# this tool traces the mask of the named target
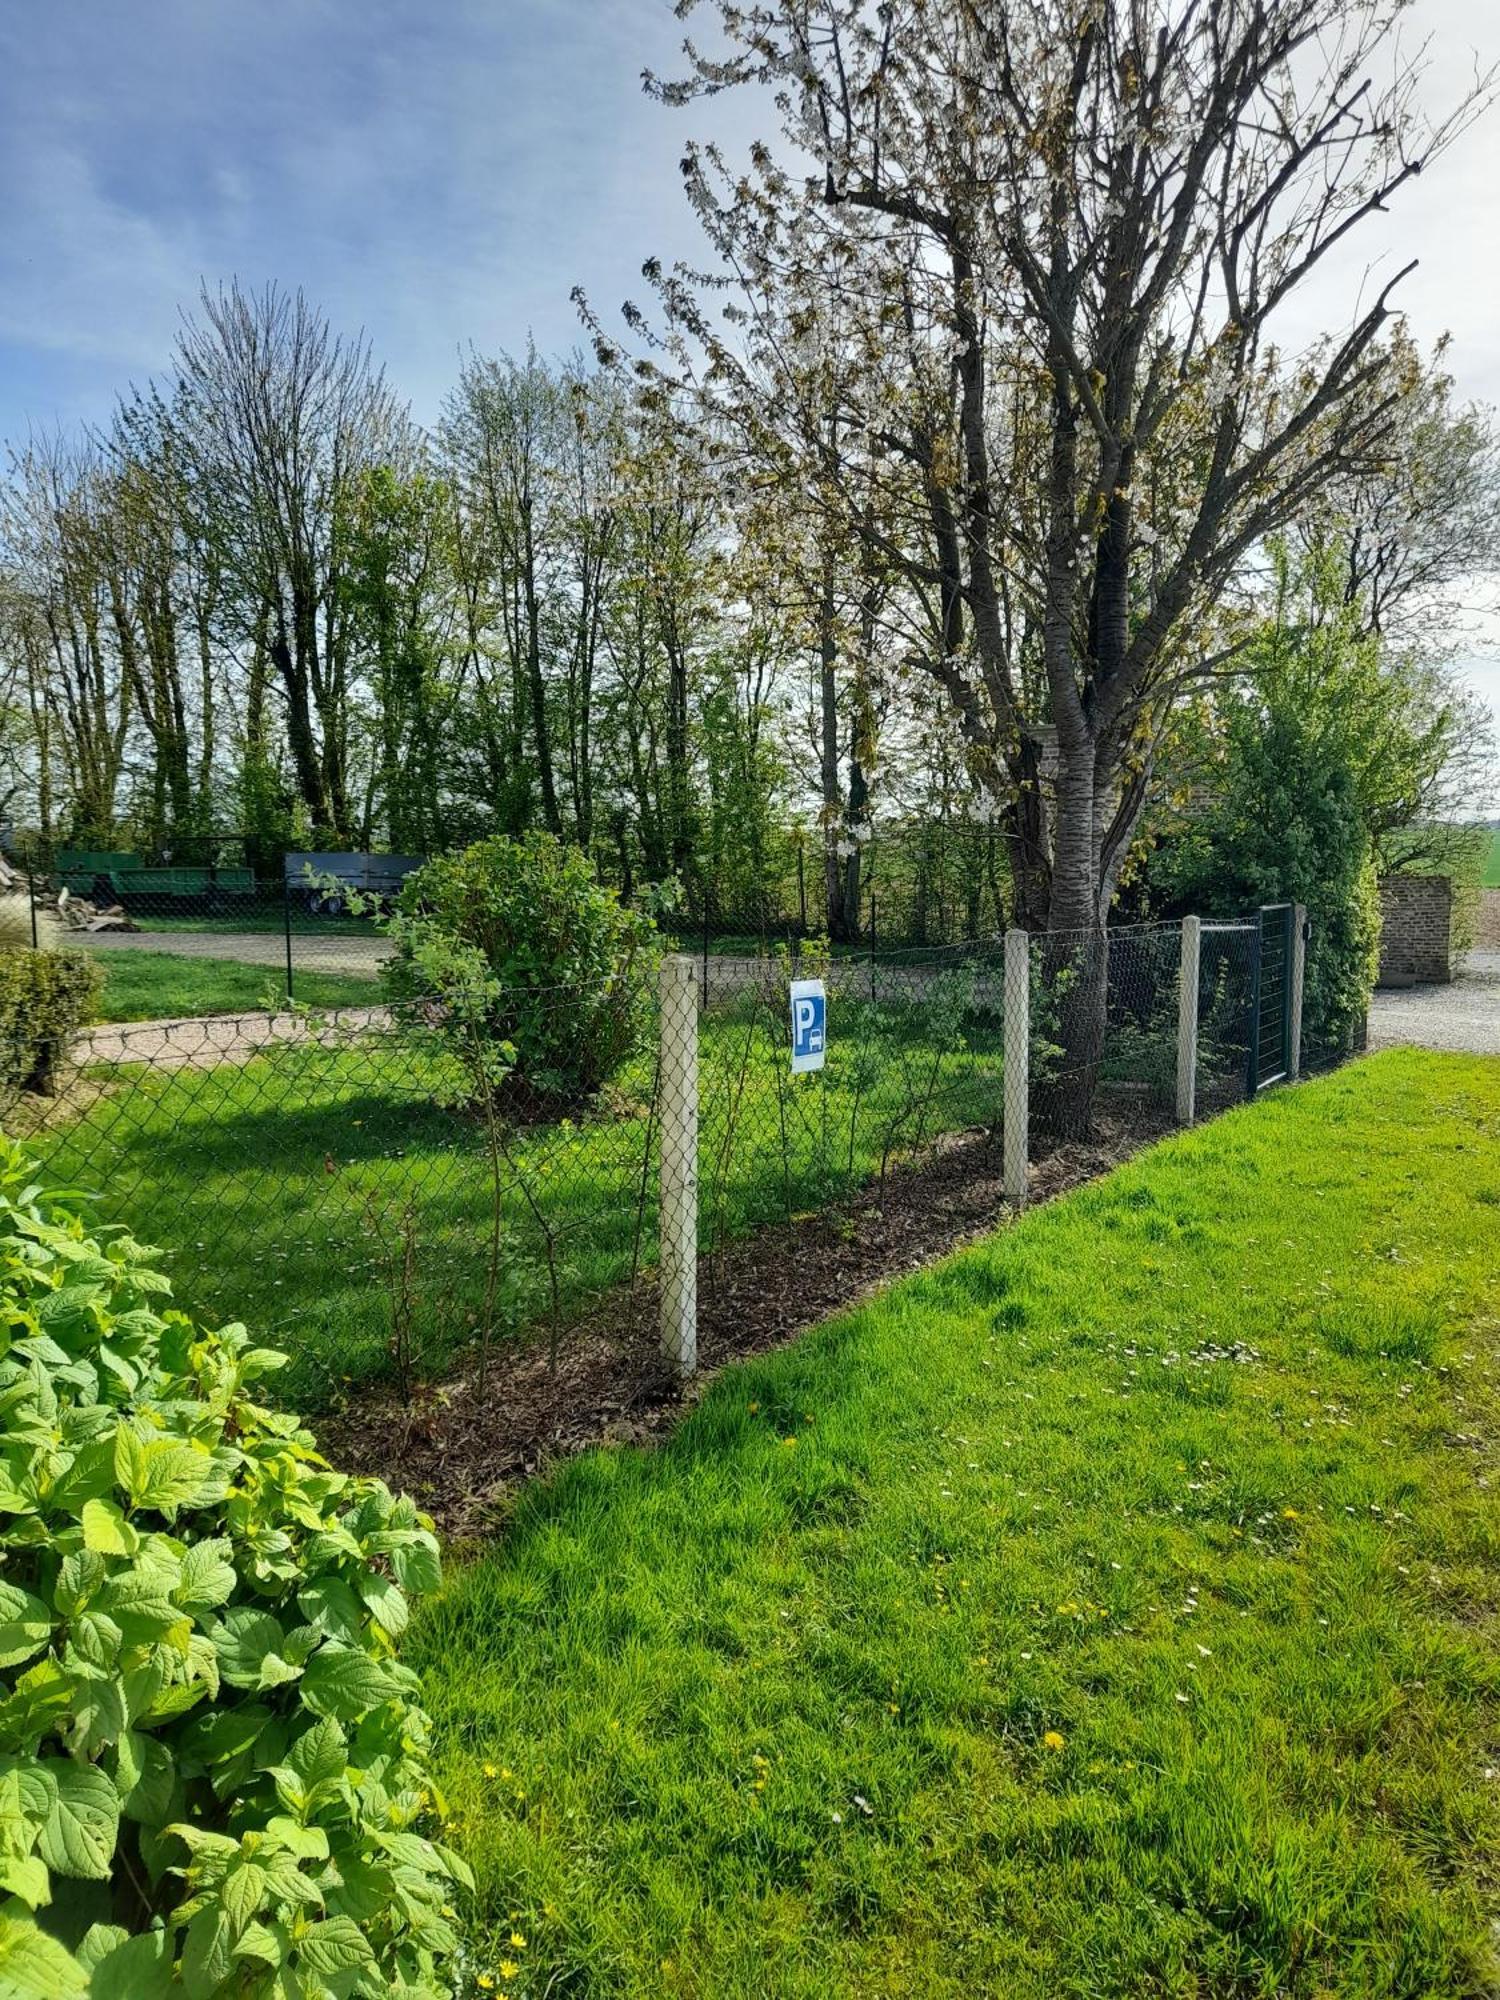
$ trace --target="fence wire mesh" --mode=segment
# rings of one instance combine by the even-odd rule
[[[923,1174],[937,1163],[1000,1187],[1004,1134],[1035,1162],[1062,1146],[1086,1144],[1101,1162],[1171,1127],[1181,1100],[1183,931],[1177,924],[1032,938],[1011,962],[1025,996],[1027,1091],[1007,1071],[1006,949],[1001,937],[938,949],[692,956],[693,1004],[663,1021],[657,976],[644,967],[607,989],[528,989],[500,996],[484,1033],[519,1052],[497,1072],[469,1026],[435,1001],[385,1002],[367,977],[363,1005],[124,1024],[85,1031],[55,1096],[5,1106],[5,1129],[27,1141],[50,1180],[97,1201],[101,1217],[166,1250],[180,1303],[204,1317],[243,1317],[268,1331],[296,1357],[292,1395],[315,1402],[378,1374],[407,1391],[481,1355],[501,1360],[585,1327],[610,1335],[628,1294],[639,1327],[659,1263],[660,1168],[664,1147],[690,1145],[697,1172],[697,1249],[709,1284],[732,1245],[768,1224],[791,1224],[854,1199],[935,1200]],[[1192,1004],[1197,1115],[1243,1100],[1275,1067],[1262,1030],[1283,1012],[1259,920],[1202,926]],[[789,980],[821,978],[828,997],[823,1067],[792,1073]],[[696,1132],[681,1127],[665,1082],[681,1072],[676,1036],[692,1038]],[[613,1053],[595,1075],[576,1066],[589,1026],[605,1018]],[[1304,1068],[1335,1058],[1305,1042]]]
[[[699,1221],[701,1246],[712,1252],[748,1228],[822,1207],[872,1180],[882,1184],[942,1140],[958,1133],[995,1134],[1002,1122],[1003,946],[996,942],[924,952],[902,951],[863,957],[788,953],[777,959],[710,957],[703,962],[700,1037]],[[828,1029],[823,1068],[792,1075],[788,983],[793,978],[821,978],[827,991]]]
[[[656,985],[643,977],[630,997],[636,1023],[631,1052],[605,1088],[578,1096],[518,1076],[496,1082],[472,1059],[466,1036],[438,1007],[411,1006],[130,1024],[87,1031],[74,1051],[78,1069],[56,1100],[26,1100],[10,1108],[6,1129],[25,1140],[51,1180],[98,1199],[101,1214],[168,1252],[178,1299],[191,1311],[272,1325],[298,1365],[297,1393],[322,1400],[348,1381],[392,1371],[405,1388],[472,1351],[528,1331],[554,1338],[601,1294],[628,1281],[655,1256]],[[526,1030],[535,1047],[565,1043],[577,1026],[577,994],[529,992]]]

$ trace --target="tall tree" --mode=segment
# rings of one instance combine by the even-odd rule
[[[1289,310],[1330,254],[1437,156],[1479,104],[1475,95],[1435,125],[1417,109],[1417,66],[1389,61],[1399,11],[1374,0],[1027,0],[1000,9],[962,0],[716,0],[727,54],[689,52],[689,75],[659,90],[675,102],[742,84],[770,85],[781,113],[782,145],[758,145],[742,172],[710,146],[686,150],[686,188],[737,290],[738,324],[726,327],[709,291],[683,271],[657,274],[676,371],[693,373],[710,407],[754,416],[768,464],[800,463],[931,608],[937,642],[916,661],[946,699],[1005,823],[1017,918],[1033,927],[1099,939],[1140,814],[1165,723],[1187,687],[1222,667],[1240,641],[1219,613],[1248,556],[1336,483],[1387,461],[1417,370],[1391,325],[1393,278],[1340,331],[1291,356],[1279,344]],[[849,380],[840,427],[880,453],[884,503],[871,513],[830,454],[822,378],[780,334],[786,294],[815,301],[862,360]],[[1065,1024],[1086,1088],[1102,1022],[1104,953],[1091,949]]]
[[[343,588],[342,497],[368,468],[401,456],[409,419],[372,360],[366,341],[339,337],[300,292],[245,292],[237,284],[202,296],[199,315],[179,335],[177,362],[180,390],[174,407],[181,449],[207,507],[224,572],[236,581],[243,642],[262,634],[280,703],[296,788],[312,831],[339,842],[352,836],[350,607]]]

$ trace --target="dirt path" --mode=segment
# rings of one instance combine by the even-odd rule
[[[225,960],[280,969],[286,965],[286,939],[281,932],[220,932],[177,930],[121,932],[76,932],[67,941],[98,951],[136,951]],[[360,935],[345,936],[334,932],[293,932],[292,955],[294,970],[374,976],[392,948],[384,938]]]
[[[149,1063],[155,1068],[169,1070],[242,1063],[271,1046],[293,1045],[311,1040],[329,1043],[373,1027],[389,1026],[390,1011],[382,1006],[340,1009],[334,1016],[308,1018],[294,1014],[252,1014],[172,1018],[104,1025],[79,1032],[73,1047],[74,1060],[81,1065]]]

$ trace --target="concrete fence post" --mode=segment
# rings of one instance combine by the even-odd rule
[[[1027,931],[1013,929],[1006,931],[1004,965],[1004,1112],[1003,1123],[1004,1191],[1007,1203],[1019,1212],[1026,1204],[1029,1142],[1030,937]]]
[[[693,959],[674,954],[663,959],[660,972],[659,1153],[659,1328],[662,1355],[680,1382],[692,1377],[697,1367],[698,1138],[698,977]]]
[[[1183,1126],[1193,1124],[1195,1109],[1201,934],[1201,921],[1196,915],[1188,915],[1182,921],[1180,954],[1176,1101],[1176,1121]]]
[[[1290,968],[1288,1079],[1295,1082],[1300,1075],[1307,916],[1306,907],[1297,903],[1293,910]]]

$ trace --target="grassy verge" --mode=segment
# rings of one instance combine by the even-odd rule
[[[1477,1996],[1495,1991],[1500,1534],[1493,1490],[1500,1302],[1500,1064],[1398,1051],[1223,1117],[716,1385],[664,1450],[591,1454],[524,1496],[499,1548],[459,1571],[414,1636],[439,1731],[452,1828],[481,1877],[476,1970],[517,1994],[1057,1996]]]
[[[110,1023],[174,1017],[253,1012],[264,1009],[270,996],[278,1006],[284,1003],[284,976],[276,967],[251,965],[230,960],[142,950],[101,948],[94,954],[106,977],[99,1018]],[[370,1005],[380,998],[376,983],[369,977],[309,972],[296,968],[293,987],[299,1003],[320,1009]]]
[[[36,1143],[53,1178],[108,1198],[110,1215],[166,1250],[179,1297],[194,1311],[243,1316],[275,1335],[298,1359],[290,1393],[313,1403],[386,1367],[394,1302],[410,1316],[418,1366],[438,1373],[457,1359],[483,1313],[493,1197],[482,1122],[442,1106],[451,1078],[397,1037],[375,1035],[342,1047],[283,1046],[244,1062],[170,1071],[140,1064],[99,1073],[103,1091],[79,1116],[42,1134]],[[1000,1106],[999,1022],[971,1020],[965,1037],[929,991],[912,1004],[836,1003],[837,1036],[821,1075],[791,1078],[781,1009],[746,1005],[705,1015],[699,1044],[703,1104],[700,1218],[705,1249],[767,1221],[822,1205],[941,1132],[993,1122]],[[492,1324],[503,1336],[550,1320],[554,1274],[560,1321],[656,1257],[652,1056],[641,1055],[588,1115],[524,1128],[510,1137],[501,1170],[501,1260]],[[408,1229],[414,1251],[409,1288],[394,1289]]]
[[[1491,833],[1483,881],[1484,887],[1500,887],[1500,829]]]

